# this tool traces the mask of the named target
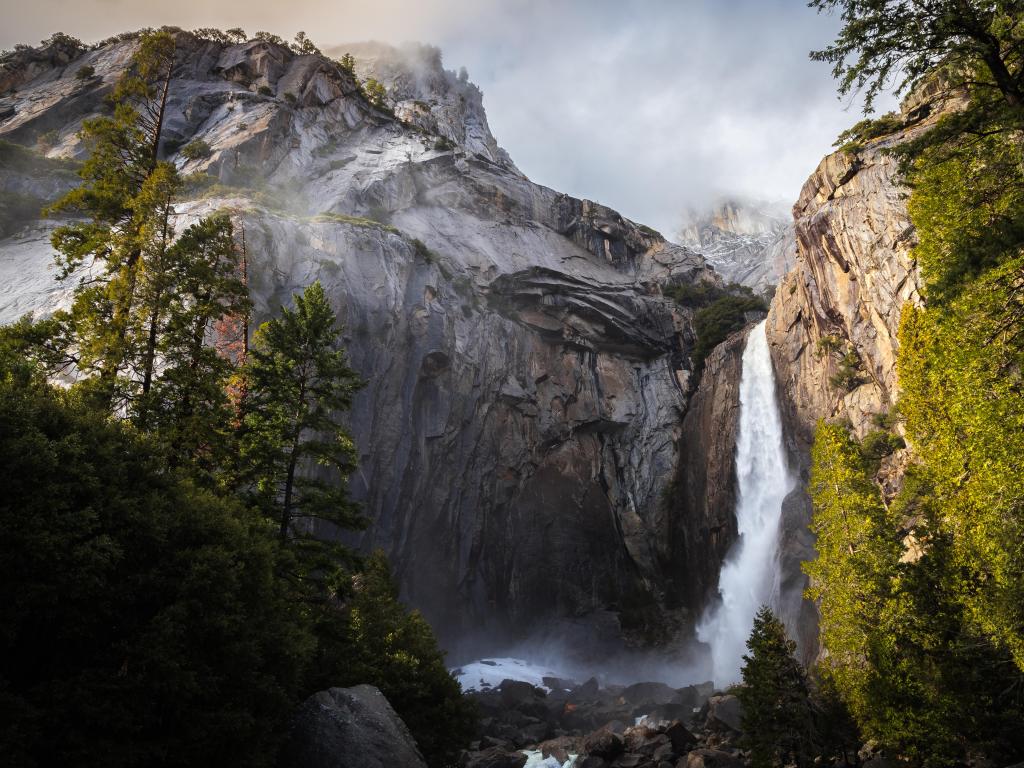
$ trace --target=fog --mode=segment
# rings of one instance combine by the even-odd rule
[[[262,29],[289,38],[302,28],[323,48],[369,38],[394,43],[417,40],[441,47],[447,68],[467,67],[472,80],[482,88],[492,130],[520,168],[535,181],[577,196],[598,200],[669,235],[678,229],[683,209],[704,206],[723,195],[793,202],[802,183],[841,131],[860,118],[859,101],[837,98],[828,66],[808,60],[808,51],[828,44],[838,27],[837,18],[815,14],[802,0],[452,0],[373,0],[304,0],[297,2],[180,0],[173,4],[136,0],[39,0],[28,7],[3,0],[5,25],[0,31],[0,47],[36,42],[59,28],[88,41],[147,25],[242,27],[251,34]]]

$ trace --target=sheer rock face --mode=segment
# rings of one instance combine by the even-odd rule
[[[899,396],[896,368],[898,326],[904,304],[921,305],[921,277],[911,252],[917,240],[906,209],[907,188],[900,183],[898,160],[884,151],[927,130],[946,111],[957,107],[955,96],[944,104],[926,91],[912,93],[902,106],[905,129],[868,142],[855,152],[838,151],[824,158],[804,186],[793,210],[797,243],[797,263],[779,285],[770,308],[767,331],[774,363],[791,464],[801,480],[784,505],[782,545],[783,612],[807,659],[816,653],[815,608],[798,597],[807,579],[799,571],[799,562],[814,557],[813,539],[807,528],[813,510],[806,492],[814,428],[818,420],[847,419],[858,438],[874,429],[873,416],[889,412]],[[859,360],[851,387],[834,378],[841,370],[841,355],[851,349]],[[905,450],[894,455],[886,493],[893,496],[908,457]]]
[[[186,173],[206,173],[220,184],[199,183],[178,208],[177,230],[219,209],[232,210],[239,233],[244,229],[258,319],[266,317],[308,283],[320,278],[339,313],[351,362],[366,381],[349,416],[361,460],[350,486],[372,524],[355,541],[364,548],[381,547],[391,556],[408,602],[422,609],[448,644],[475,631],[512,638],[556,617],[618,617],[620,633],[633,638],[664,633],[687,607],[690,591],[669,573],[678,553],[664,549],[687,526],[677,520],[673,539],[662,496],[675,475],[681,418],[689,397],[693,318],[660,293],[666,281],[719,280],[699,255],[668,242],[602,206],[556,193],[527,180],[494,144],[481,108],[452,106],[469,86],[434,64],[416,73],[404,70],[401,56],[371,64],[387,83],[401,83],[399,107],[411,98],[428,104],[431,121],[406,124],[368,106],[352,76],[329,60],[258,41],[228,46],[178,34],[179,62],[170,91],[163,152]],[[50,156],[84,157],[77,133],[83,118],[99,113],[135,46],[129,39],[26,76],[10,59],[0,62],[2,75],[20,83],[0,94],[0,138],[28,144],[55,130]],[[0,243],[0,321],[67,303],[70,287],[54,283],[48,222],[32,222]],[[210,145],[210,156],[187,161],[174,150],[198,138]],[[52,180],[38,176],[35,194],[53,197]],[[79,81],[73,74],[86,62],[95,68],[94,78]],[[0,185],[14,184],[13,175],[0,168]]]
[[[856,155],[839,151],[825,158],[805,184],[794,210],[798,249],[797,264],[779,286],[769,314],[768,333],[784,403],[793,434],[807,446],[818,418],[848,417],[859,435],[871,428],[871,414],[888,411],[898,394],[895,367],[898,323],[904,302],[920,302],[918,271],[910,252],[915,242],[905,203],[906,190],[897,182],[897,160],[881,151],[895,140],[891,138],[874,143]],[[850,347],[860,357],[859,384],[849,390],[830,381],[839,371],[839,356]]]
[[[737,536],[735,512],[736,494],[735,449],[738,434],[740,405],[739,392],[742,369],[742,359],[749,328],[733,335],[714,349],[705,361],[699,384],[692,398],[682,425],[679,465],[673,504],[673,524],[664,554],[670,561],[676,589],[687,605],[704,605],[717,587],[720,565]]]

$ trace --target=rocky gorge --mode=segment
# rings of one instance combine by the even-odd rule
[[[817,652],[814,607],[804,599],[800,563],[813,554],[806,487],[811,429],[818,418],[848,417],[859,435],[896,399],[895,332],[902,303],[920,300],[912,237],[894,161],[882,151],[897,135],[828,156],[804,185],[792,222],[746,230],[735,210],[693,243],[708,248],[728,229],[752,241],[731,251],[734,270],[594,202],[559,193],[526,179],[490,133],[480,91],[468,79],[443,69],[439,52],[426,46],[349,45],[356,70],[318,53],[300,54],[270,39],[230,43],[178,31],[178,58],[168,97],[162,153],[189,176],[190,192],[177,207],[177,228],[219,209],[228,211],[244,235],[258,320],[319,278],[344,324],[347,356],[365,382],[351,408],[350,427],[360,458],[349,488],[372,524],[352,542],[388,553],[406,601],[423,611],[446,645],[462,658],[535,637],[554,637],[583,657],[631,645],[679,649],[715,591],[720,566],[736,539],[734,468],[743,332],[731,336],[694,370],[694,311],[669,297],[671,287],[744,281],[763,289],[788,267],[771,302],[767,325],[790,461],[799,478],[783,509],[780,609],[809,659]],[[137,44],[130,34],[90,49],[62,39],[7,55],[0,66],[0,138],[8,143],[0,170],[0,190],[43,205],[74,184],[73,164],[88,152],[77,134],[83,120],[106,109],[105,100]],[[67,303],[70,287],[53,283],[51,220],[33,216],[5,225],[0,246],[0,321],[9,322],[30,311],[43,313]],[[931,120],[925,104],[906,106],[908,134]],[[10,161],[13,146],[32,147],[46,159],[26,166]],[[370,102],[359,83],[372,76],[387,89],[385,103]],[[850,387],[833,383],[848,351],[857,357]]]

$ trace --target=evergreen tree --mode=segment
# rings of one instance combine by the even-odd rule
[[[86,219],[57,227],[52,238],[61,272],[65,278],[87,262],[100,264],[97,276],[79,286],[63,343],[69,350],[79,373],[87,379],[99,374],[87,387],[103,405],[125,413],[132,395],[131,375],[144,381],[153,364],[140,359],[148,348],[132,321],[140,316],[138,295],[140,263],[144,252],[165,249],[168,241],[169,198],[175,192],[176,174],[172,167],[164,167],[156,177],[163,123],[175,59],[175,40],[168,32],[144,33],[127,71],[110,96],[114,114],[84,121],[82,132],[94,148],[79,172],[85,182],[56,202],[50,210],[76,213]]]
[[[326,523],[346,530],[362,524],[357,508],[347,497],[345,482],[355,462],[355,448],[340,420],[342,412],[350,407],[352,395],[361,383],[347,364],[344,352],[339,348],[337,319],[319,280],[294,297],[295,309],[282,308],[280,316],[262,324],[255,334],[244,373],[247,397],[242,436],[242,457],[262,508],[276,521],[281,540],[301,539],[313,545],[312,531],[315,523]]]
[[[271,766],[291,710],[300,697],[315,647],[310,621],[288,585],[276,575],[283,554],[264,520],[233,500],[197,488],[180,473],[167,472],[167,457],[143,435],[86,406],[76,394],[56,389],[37,379],[12,349],[0,345],[0,523],[5,531],[0,547],[0,762],[29,768],[62,765],[111,768],[135,766]]]
[[[382,552],[378,551],[368,557],[363,569],[355,576],[353,594],[349,602],[349,630],[348,641],[351,651],[331,673],[330,678],[345,680],[349,685],[367,681],[379,687],[413,734],[429,765],[439,768],[453,764],[459,753],[476,733],[476,711],[474,706],[462,696],[460,686],[445,666],[444,657],[428,624],[418,612],[407,610],[398,600],[398,591],[392,578],[387,560]]]
[[[217,346],[215,337],[225,319],[248,313],[250,304],[247,288],[240,270],[231,220],[225,214],[203,219],[188,228],[168,250],[163,267],[164,279],[172,289],[167,298],[165,323],[161,326],[156,351],[165,362],[146,405],[152,427],[177,465],[188,464],[195,471],[209,477],[226,466],[234,437],[229,382],[235,371],[234,361]]]
[[[743,738],[751,752],[751,761],[754,768],[771,768],[778,765],[807,765],[813,756],[812,737],[812,712],[804,670],[795,657],[796,644],[787,636],[784,624],[764,605],[755,616],[753,628],[747,643],[749,653],[743,656],[742,685],[736,693],[743,706]]]
[[[840,8],[843,26],[835,42],[823,50],[812,52],[812,58],[833,63],[833,73],[843,94],[855,89],[865,89],[865,109],[869,112],[875,96],[895,85],[896,91],[901,91],[942,63],[962,82],[991,93],[1015,114],[1018,121],[1024,121],[1024,59],[1020,56],[1024,42],[1024,4],[1018,0],[935,0],[930,2],[908,3],[901,0],[811,0],[810,5],[820,11]]]

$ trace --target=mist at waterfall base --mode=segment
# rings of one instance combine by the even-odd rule
[[[743,355],[740,388],[740,418],[736,452],[737,496],[736,515],[738,538],[723,565],[719,580],[719,599],[708,608],[697,626],[697,638],[710,646],[712,662],[711,677],[720,688],[739,681],[742,659],[755,614],[762,605],[777,607],[779,592],[779,528],[783,501],[793,484],[786,466],[781,422],[776,399],[774,375],[763,321],[749,333]]]
[[[736,453],[737,492],[736,515],[738,538],[725,559],[720,573],[717,599],[710,604],[696,626],[696,641],[676,648],[644,651],[620,649],[600,655],[601,662],[594,664],[595,653],[580,653],[582,637],[570,627],[562,625],[486,659],[476,658],[454,670],[465,691],[497,687],[503,679],[521,680],[545,688],[544,677],[583,681],[593,676],[605,684],[625,684],[657,680],[677,687],[712,680],[719,689],[738,682],[748,639],[756,612],[764,604],[777,608],[780,587],[778,546],[783,500],[794,484],[786,464],[781,421],[764,321],[750,330],[743,353],[739,395],[740,411]]]

